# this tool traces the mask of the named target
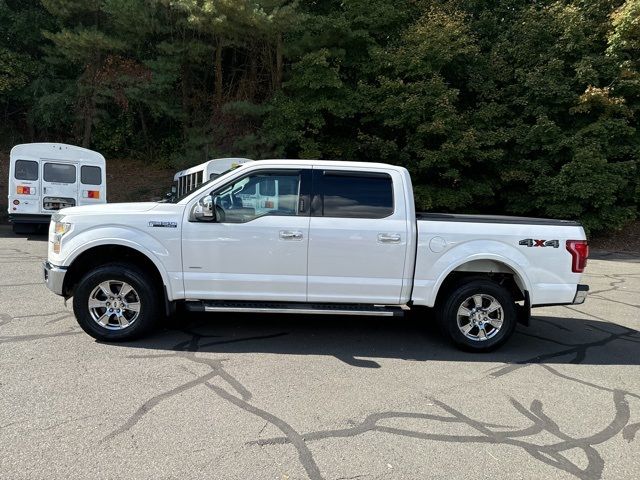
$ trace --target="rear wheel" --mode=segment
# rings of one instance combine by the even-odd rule
[[[84,331],[96,339],[106,341],[122,341],[136,339],[149,332],[161,317],[160,298],[142,270],[134,266],[123,264],[108,264],[97,268],[87,273],[79,282],[74,293],[73,306],[76,319]]]
[[[452,288],[438,310],[438,316],[442,329],[456,346],[465,350],[480,352],[494,350],[506,342],[511,336],[515,330],[517,319],[515,303],[509,291],[502,286],[490,280],[479,279],[459,284]]]

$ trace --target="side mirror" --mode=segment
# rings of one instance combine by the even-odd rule
[[[211,195],[207,195],[199,200],[195,206],[193,212],[193,219],[197,221],[216,221],[216,217],[214,213],[213,199]]]
[[[177,189],[175,185],[172,185],[171,189],[171,193],[174,194],[178,193],[177,192]]]

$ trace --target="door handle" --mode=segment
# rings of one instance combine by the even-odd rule
[[[300,240],[304,237],[303,236],[302,232],[298,231],[288,231],[284,230],[279,232],[279,235],[280,239],[287,240]]]
[[[378,242],[383,243],[400,243],[401,239],[401,235],[397,234],[383,233],[379,233],[377,239],[378,237]]]

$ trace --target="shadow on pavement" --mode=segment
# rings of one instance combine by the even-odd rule
[[[135,342],[116,344],[120,346],[180,352],[222,353],[260,353],[280,355],[302,355],[331,356],[355,367],[380,368],[376,359],[396,359],[422,361],[461,361],[505,363],[510,365],[497,367],[511,371],[521,365],[536,363],[578,363],[596,365],[640,365],[640,332],[610,322],[558,317],[534,317],[529,328],[519,325],[512,339],[498,351],[481,354],[459,351],[444,338],[431,320],[413,316],[397,319],[382,319],[378,317],[347,317],[229,314],[212,315],[187,313],[176,316],[169,325],[152,336]]]
[[[47,241],[48,237],[48,233],[45,228],[44,230],[38,233],[20,234],[14,233],[11,225],[0,225],[0,238],[4,238],[25,239],[28,241]]]
[[[601,260],[605,260],[623,262],[636,263],[640,263],[640,253],[636,252],[624,252],[614,251],[596,250],[592,250],[589,257],[590,259]]]

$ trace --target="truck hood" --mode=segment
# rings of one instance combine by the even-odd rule
[[[115,214],[138,213],[149,211],[158,206],[158,203],[152,202],[138,202],[134,203],[122,203],[102,204],[82,206],[66,208],[59,211],[60,214],[65,216],[69,215],[104,214]]]

